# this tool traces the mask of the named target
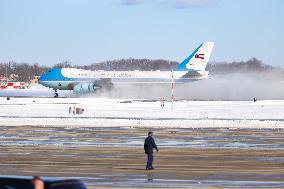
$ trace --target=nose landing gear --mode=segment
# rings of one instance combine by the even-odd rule
[[[55,89],[54,98],[58,98],[59,96],[58,91],[57,93],[57,89]]]

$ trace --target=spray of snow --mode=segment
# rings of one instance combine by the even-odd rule
[[[284,76],[280,72],[274,71],[269,72],[247,73],[237,73],[221,75],[212,75],[208,78],[203,80],[182,84],[175,84],[175,99],[178,100],[184,99],[189,100],[251,100],[254,98],[265,100],[275,100],[284,99]],[[103,90],[91,95],[83,95],[89,97],[125,98],[133,98],[157,100],[164,96],[167,100],[171,100],[171,83],[167,84],[152,84],[120,85],[116,85],[112,90],[108,91]]]

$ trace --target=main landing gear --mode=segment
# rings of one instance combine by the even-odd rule
[[[58,91],[57,93],[57,89],[55,89],[54,98],[58,98],[59,96]]]

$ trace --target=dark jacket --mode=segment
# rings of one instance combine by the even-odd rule
[[[154,148],[158,151],[157,145],[156,145],[154,140],[153,137],[149,136],[145,139],[144,145],[144,149],[146,154],[147,154],[153,153],[153,148]]]

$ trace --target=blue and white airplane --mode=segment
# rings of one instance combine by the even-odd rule
[[[208,77],[209,73],[205,69],[209,60],[212,51],[214,46],[214,42],[205,42],[200,45],[182,62],[178,66],[175,70],[169,71],[141,71],[137,70],[133,71],[105,71],[101,70],[95,71],[71,68],[54,68],[43,74],[39,79],[39,83],[47,87],[53,88],[55,91],[55,97],[59,96],[58,95],[57,90],[72,90],[76,93],[81,93],[94,92],[98,89],[114,85],[121,84],[155,83],[159,84],[164,83],[171,83],[173,77],[175,83],[181,83],[199,80],[203,79]],[[192,77],[188,77],[188,75],[195,75]]]

